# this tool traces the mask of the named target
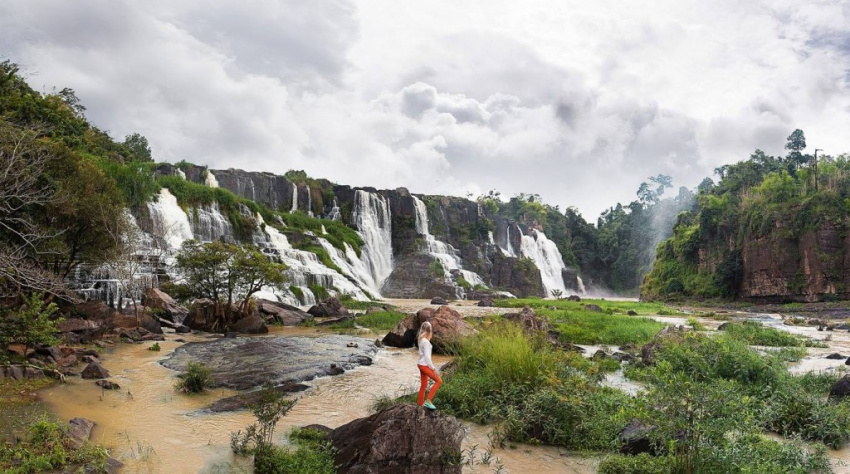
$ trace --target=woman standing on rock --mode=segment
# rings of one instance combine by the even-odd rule
[[[420,327],[417,337],[419,352],[419,358],[417,364],[420,374],[421,381],[417,404],[433,410],[437,408],[433,405],[432,401],[437,391],[442,384],[442,380],[435,367],[431,359],[432,345],[430,341],[432,337],[432,327],[430,322],[425,321]],[[425,396],[429,378],[435,381],[425,401]]]

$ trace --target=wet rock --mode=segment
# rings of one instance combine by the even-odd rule
[[[113,458],[109,458],[106,462],[106,469],[108,474],[119,474],[124,466],[124,464],[118,460]]]
[[[262,386],[267,382],[277,385],[287,382],[300,382],[326,375],[327,367],[332,363],[347,370],[367,361],[371,364],[371,357],[378,349],[366,339],[340,335],[329,335],[317,338],[305,337],[255,337],[221,338],[209,341],[187,343],[177,348],[161,364],[171,369],[184,372],[189,361],[202,362],[212,370],[215,386],[222,386],[238,390],[245,390]],[[348,342],[358,342],[358,348],[346,348]],[[356,356],[366,356],[362,359]]]
[[[374,343],[376,347],[380,348],[384,347],[384,344],[382,340],[380,339],[376,339]]]
[[[175,328],[176,333],[181,334],[185,334],[193,332],[190,328],[184,325],[179,326]]]
[[[635,357],[632,355],[628,353],[622,352],[615,352],[611,357],[620,362],[630,362],[634,361]]]
[[[423,409],[411,404],[397,405],[365,418],[358,419],[334,429],[328,437],[335,449],[335,464],[340,467],[338,472],[357,473],[397,473],[438,474],[461,473],[461,464],[449,465],[445,462],[446,455],[457,455],[459,460],[464,432],[462,424],[454,417]]]
[[[310,308],[307,312],[315,317],[339,317],[348,316],[349,312],[336,297],[331,297]]]
[[[365,355],[359,354],[353,354],[348,357],[348,362],[356,366],[359,365],[367,366],[372,365],[373,361],[371,357]]]
[[[850,395],[850,374],[846,374],[834,384],[829,393],[829,398],[834,399],[842,399]]]
[[[312,319],[312,315],[294,306],[288,305],[283,303],[260,299],[258,302],[258,309],[261,314],[267,316],[276,323],[286,326],[293,326],[302,324],[305,320]]]
[[[342,368],[335,364],[330,364],[330,366],[327,370],[327,375],[333,376],[334,375],[339,375],[345,372],[345,369]]]
[[[570,352],[574,352],[582,354],[586,352],[584,348],[568,342],[564,342],[560,340],[560,335],[557,331],[551,330],[548,333],[547,342],[553,346],[559,349]]]
[[[437,305],[447,305],[448,303],[446,299],[441,297],[435,297],[431,299],[430,304]]]
[[[95,381],[95,384],[107,390],[119,390],[120,386],[116,383],[103,379]]]
[[[355,342],[351,342],[347,344],[346,343],[346,347],[350,347],[357,348],[358,346],[359,345]]]
[[[586,306],[585,304],[585,309],[592,312],[603,312],[603,310],[599,305],[593,304],[587,304]]]
[[[604,350],[598,349],[591,357],[592,360],[601,360],[610,359],[611,355],[604,351]]]
[[[79,447],[86,443],[90,438],[92,430],[95,424],[93,421],[82,418],[74,418],[69,421],[69,436],[77,447]]]
[[[649,425],[633,420],[630,424],[625,427],[618,437],[621,443],[620,453],[630,455],[637,455],[643,453],[654,455],[658,454],[659,450],[659,446],[651,440],[652,433],[658,429],[656,425]]]
[[[175,302],[171,296],[160,290],[153,288],[148,288],[144,293],[142,302],[144,306],[152,309],[161,314],[161,317],[173,323],[181,324],[188,314],[188,309],[181,305]]]
[[[529,333],[542,332],[548,332],[549,328],[548,321],[542,318],[538,318],[535,312],[530,307],[524,307],[520,313],[511,313],[503,314],[503,319],[515,322],[522,326],[525,331]]]
[[[850,365],[850,357],[847,357],[849,358],[845,361],[845,365]]]
[[[849,325],[845,323],[841,323],[843,324],[839,324],[834,327],[835,330],[850,330],[850,325]]]
[[[342,317],[329,319],[315,324],[318,326],[328,326],[345,323],[345,322],[354,320],[356,318],[352,315]]]
[[[845,359],[848,357],[838,353],[833,353],[825,357],[825,359],[836,360],[840,360]]]
[[[213,412],[226,412],[246,409],[258,402],[263,394],[260,390],[224,398],[217,401],[208,406],[207,410]],[[300,392],[308,389],[308,386],[300,383],[287,383],[274,387],[274,390],[284,394]]]
[[[636,316],[639,314],[633,310],[629,310],[627,313],[627,315],[632,316]]]
[[[72,354],[67,357],[61,359],[56,363],[61,367],[66,368],[75,366],[79,362],[76,356]],[[93,362],[91,361],[83,361],[86,362]]]
[[[245,334],[264,334],[269,332],[268,328],[262,318],[256,315],[252,315],[241,319],[231,325],[231,329],[237,332]]]
[[[94,363],[89,363],[83,371],[81,375],[82,379],[102,379],[110,377],[110,373],[104,368],[100,364]]]
[[[392,347],[409,348],[414,346],[418,327],[417,315],[409,315],[400,321],[393,330],[392,330],[383,338],[382,343],[388,346]]]

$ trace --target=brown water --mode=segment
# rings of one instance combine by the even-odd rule
[[[212,414],[198,411],[218,399],[236,393],[226,389],[216,389],[201,395],[177,394],[173,388],[176,373],[157,363],[182,343],[172,341],[176,336],[168,334],[160,352],[147,351],[148,344],[118,346],[105,352],[103,365],[122,388],[118,391],[103,391],[90,380],[69,377],[69,383],[41,391],[42,400],[61,418],[84,417],[97,422],[92,438],[108,448],[112,456],[125,463],[124,473],[251,472],[250,460],[232,455],[229,445],[230,433],[244,428],[255,420],[248,411]],[[398,396],[418,389],[417,352],[412,349],[381,349],[372,366],[360,367],[335,377],[324,377],[310,382],[311,389],[295,396],[300,400],[277,427],[278,442],[283,443],[292,427],[319,423],[333,428],[370,414],[370,406],[379,395]],[[594,472],[595,460],[569,456],[553,447],[527,446],[495,450],[490,466],[480,464],[481,454],[488,448],[489,427],[466,424],[469,433],[462,447],[467,450],[478,445],[478,464],[466,467],[465,472],[492,472],[500,463],[508,473],[535,472],[587,473]],[[274,335],[318,335],[314,328],[285,328],[273,330]],[[435,364],[447,363],[448,358],[435,355]],[[184,338],[190,341],[203,338]]]

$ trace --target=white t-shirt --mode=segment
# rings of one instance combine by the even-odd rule
[[[436,371],[437,370],[433,363],[431,359],[432,349],[432,344],[428,339],[423,337],[419,341],[418,345],[419,349],[419,358],[417,363],[418,365],[427,366]]]

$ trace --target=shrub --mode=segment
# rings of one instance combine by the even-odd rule
[[[159,343],[155,343],[147,349],[150,351],[155,351],[157,352],[161,350]]]
[[[193,362],[189,362],[186,369],[186,373],[179,376],[179,380],[175,388],[179,391],[187,393],[198,393],[202,392],[207,388],[212,386],[214,382],[212,374],[212,370],[201,363]]]
[[[24,305],[16,310],[8,310],[0,313],[0,350],[0,358],[7,355],[6,348],[13,343],[23,345],[25,357],[29,349],[39,344],[53,345],[57,342],[58,324],[62,318],[52,318],[57,309],[56,303],[45,303],[43,294],[35,293],[25,299]]]
[[[106,472],[107,451],[103,448],[86,442],[79,448],[68,435],[66,429],[57,422],[42,418],[28,428],[26,441],[10,445],[3,442],[0,446],[0,467],[4,473],[11,474],[69,470],[73,467],[88,472]]]

